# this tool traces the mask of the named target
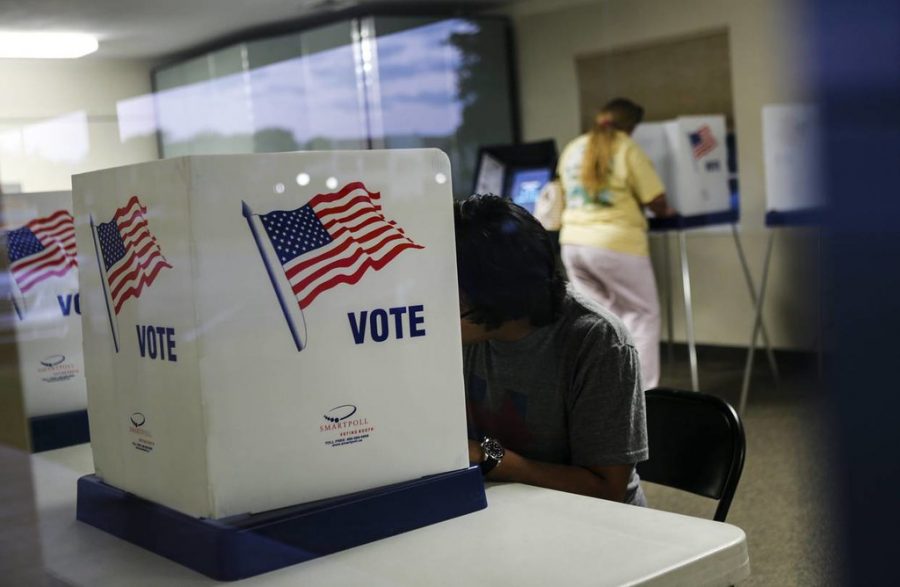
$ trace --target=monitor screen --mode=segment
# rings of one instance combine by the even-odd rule
[[[550,168],[543,167],[539,168],[518,169],[513,171],[511,175],[509,197],[517,204],[533,213],[540,191],[551,179],[552,173]]]

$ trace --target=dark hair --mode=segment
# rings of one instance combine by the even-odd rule
[[[611,122],[613,127],[619,130],[630,134],[639,123],[643,120],[644,114],[644,109],[636,103],[626,98],[616,98],[611,100],[602,108],[601,112],[611,114]]]
[[[532,325],[538,327],[551,323],[559,317],[565,293],[565,283],[556,266],[556,255],[548,234],[531,214],[508,199],[491,194],[481,195],[477,194],[456,203],[454,209],[458,279],[461,296],[469,311],[468,319],[493,331],[506,321],[528,318]]]

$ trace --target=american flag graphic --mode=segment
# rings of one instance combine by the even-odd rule
[[[693,151],[694,158],[698,160],[713,150],[718,145],[709,126],[704,124],[697,132],[689,133],[689,138]]]
[[[361,182],[352,182],[336,192],[316,195],[305,205],[290,211],[273,211],[259,216],[298,303],[301,309],[306,308],[322,293],[342,283],[356,284],[369,269],[379,271],[406,249],[420,249],[425,248],[412,241],[396,223],[386,219],[378,202],[381,197],[379,192],[369,192]]]
[[[65,275],[68,271],[77,267],[76,248],[73,216],[67,210],[59,210],[46,217],[36,218],[22,227],[5,233],[9,265],[9,269],[21,293],[24,294],[46,279]]]
[[[133,195],[124,207],[118,208],[112,219],[108,222],[99,224],[96,229],[102,259],[114,311],[117,315],[124,303],[130,298],[138,298],[145,287],[150,286],[162,269],[172,267],[163,256],[156,238],[149,229],[146,217],[147,208]]]

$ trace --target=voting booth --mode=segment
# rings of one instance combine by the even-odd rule
[[[14,313],[10,318],[13,323],[19,363],[19,371],[26,411],[30,424],[32,449],[37,452],[88,441],[87,402],[83,360],[77,253],[71,191],[23,194],[4,194],[2,198],[3,233],[0,239],[8,268],[6,286]]]
[[[769,104],[762,108],[763,150],[765,169],[766,203],[765,226],[771,229],[782,227],[817,227],[821,222],[825,205],[819,172],[821,136],[819,112],[815,106],[806,104]],[[738,410],[743,413],[748,400],[753,368],[753,358],[757,341],[761,333],[766,338],[762,317],[776,230],[769,230],[760,286],[759,295],[754,297],[755,310],[752,332],[748,349]]]
[[[648,219],[650,231],[661,233],[665,260],[670,259],[668,232],[677,231],[680,256],[685,317],[693,390],[699,390],[699,372],[693,326],[692,300],[685,230],[720,225],[730,224],[749,288],[753,289],[747,266],[735,227],[740,212],[733,202],[729,178],[727,141],[725,117],[721,115],[683,116],[668,121],[640,124],[631,136],[647,154],[664,184],[667,201],[678,212],[674,217]],[[667,264],[664,272],[669,348],[671,357],[674,336],[671,274]]]
[[[80,276],[86,371],[96,478],[83,490],[89,498],[99,483],[166,508],[167,515],[218,521],[246,520],[278,509],[351,495],[375,497],[346,531],[326,545],[304,543],[287,559],[296,561],[485,506],[480,471],[469,468],[467,442],[449,160],[437,149],[387,151],[321,152],[184,157],[89,173],[73,177],[77,239],[84,261]],[[430,500],[422,482],[456,474],[454,493]],[[402,484],[417,483],[413,497],[397,501],[378,519],[378,489],[390,486],[395,500],[410,488]],[[222,579],[248,575],[248,571],[210,571],[198,562],[194,567]],[[302,539],[329,532],[314,523]],[[84,513],[95,522],[110,512],[94,515],[86,497]]]
[[[817,167],[821,142],[818,111],[814,106],[799,104],[774,104],[764,106],[762,112],[767,216],[766,221],[768,225],[813,224],[824,205],[821,184]]]
[[[731,199],[728,174],[725,117],[720,115],[710,116],[683,116],[671,121],[641,124],[634,131],[633,138],[649,156],[665,186],[667,199],[672,207],[684,218],[720,215],[731,211]]]
[[[544,140],[535,142],[505,145],[484,146],[479,149],[473,193],[478,194],[494,194],[508,198],[533,214],[540,193],[544,186],[554,178],[557,161],[557,152],[555,140]]]

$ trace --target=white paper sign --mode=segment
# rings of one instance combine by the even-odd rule
[[[80,272],[93,452],[98,475],[112,485],[195,516],[219,517],[267,510],[464,468],[468,466],[465,413],[449,162],[440,150],[417,150],[295,153],[185,157],[74,176],[78,244],[97,258]]]
[[[823,206],[822,192],[817,169],[820,140],[818,114],[814,106],[785,104],[781,105],[768,105],[763,108],[763,140],[766,182],[767,209],[782,212],[813,209]]]
[[[85,409],[87,403],[82,352],[82,336],[78,287],[78,261],[73,220],[71,192],[2,195],[2,254],[6,256],[8,272],[5,276],[4,294],[9,296],[14,313],[7,318],[13,322],[18,352],[19,372],[23,388],[27,416],[34,417]]]

